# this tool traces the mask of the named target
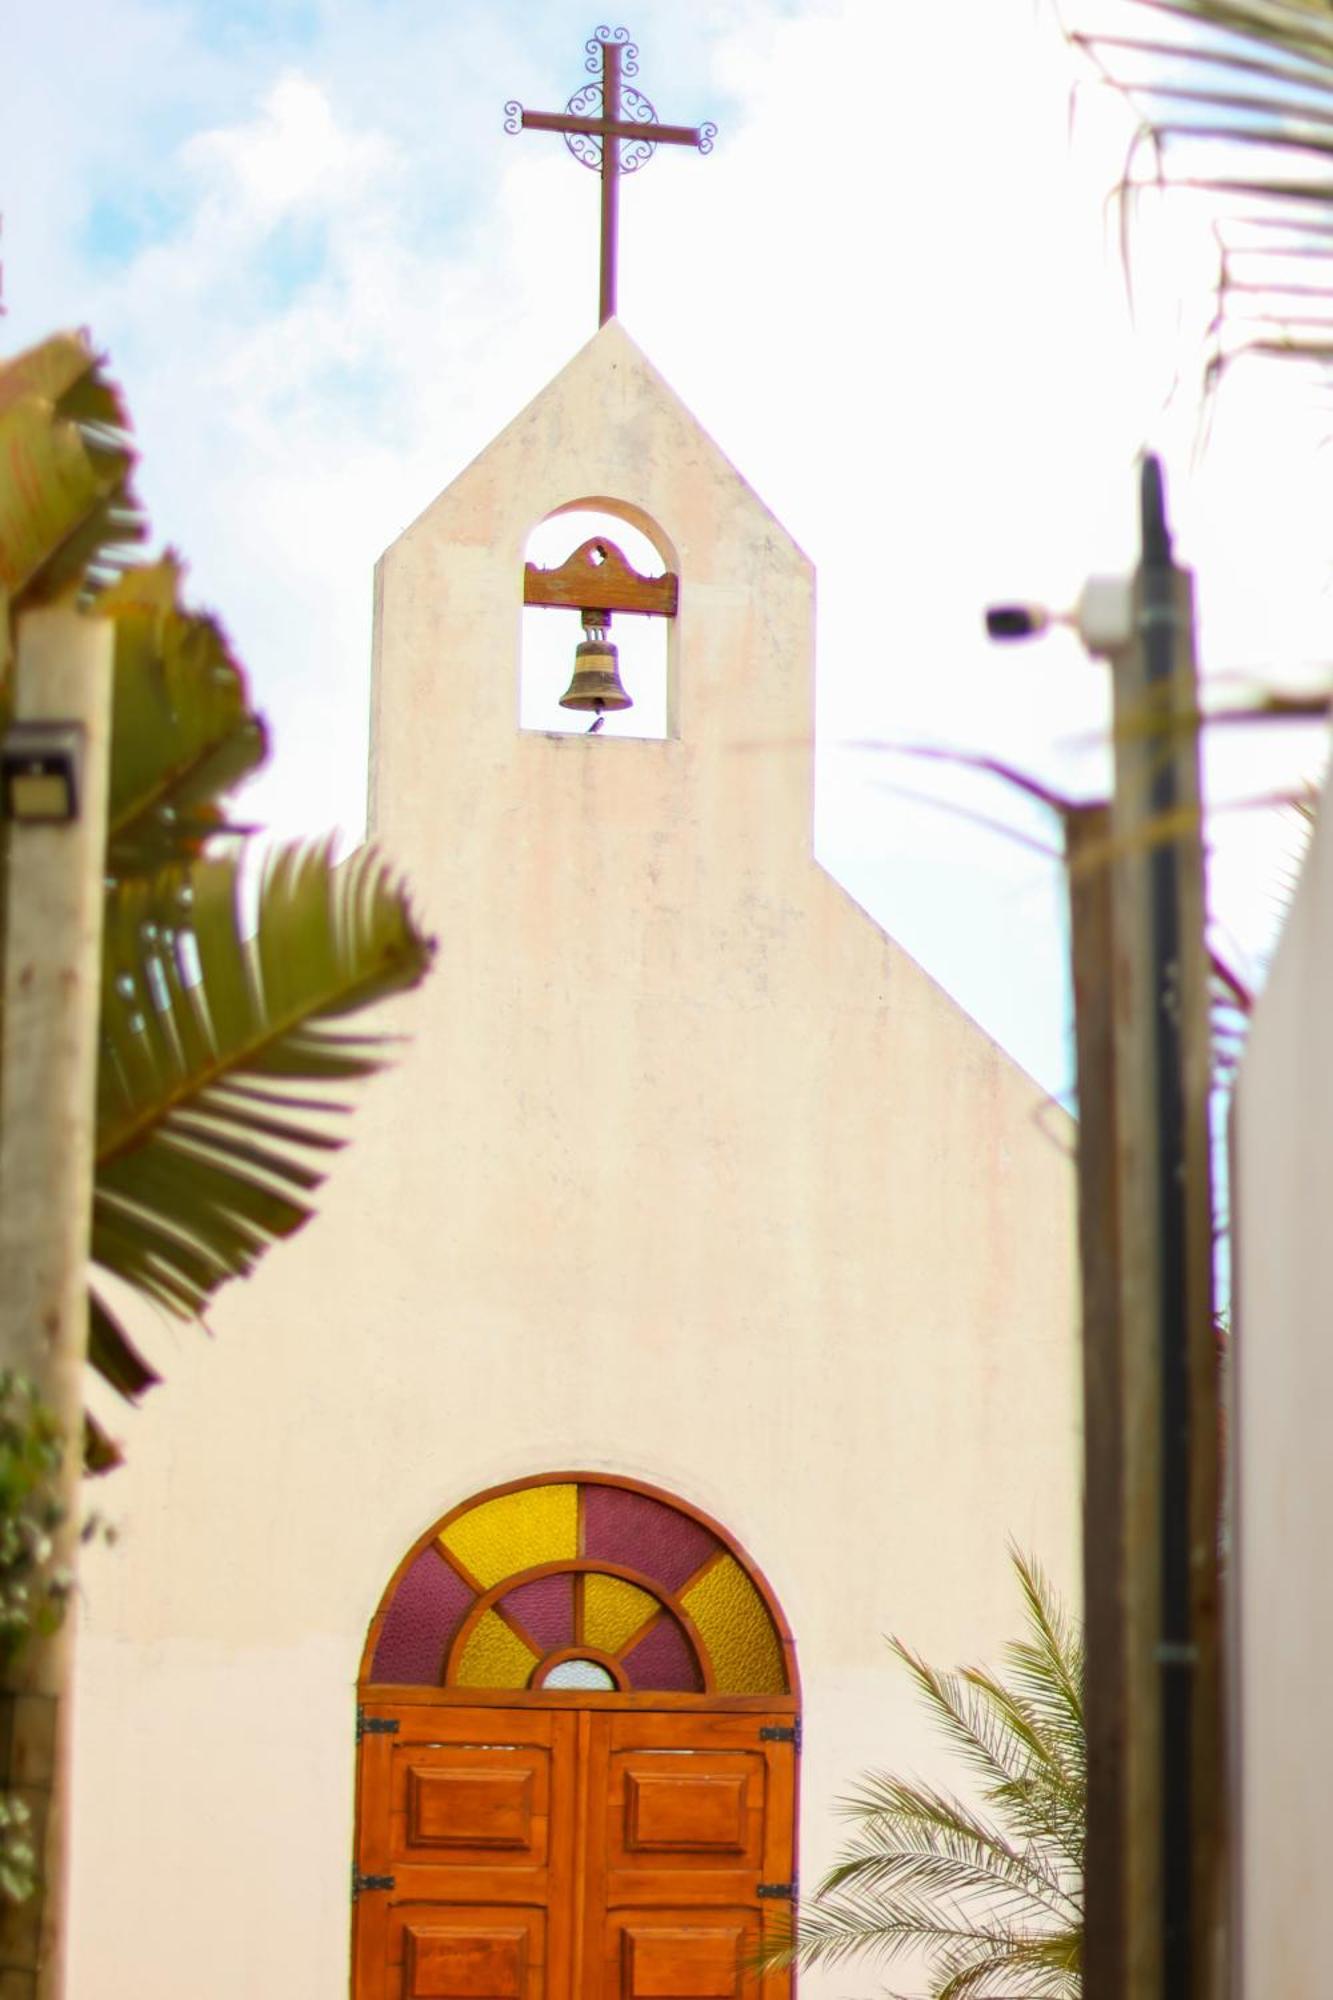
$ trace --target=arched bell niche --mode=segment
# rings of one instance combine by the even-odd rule
[[[362,1687],[367,1693],[402,1687],[432,1688],[466,1701],[482,1690],[568,1699],[663,1693],[709,1705],[738,1697],[795,1701],[797,1686],[792,1639],[773,1594],[749,1558],[720,1525],[673,1496],[629,1480],[584,1473],[547,1475],[487,1492],[450,1511],[418,1541],[395,1573],[372,1624],[363,1662]]]
[[[620,676],[633,706],[601,715],[561,708],[560,698],[570,683],[576,646],[585,636],[578,609],[525,605],[523,612],[519,699],[520,727],[534,732],[659,740],[675,736],[675,618],[614,612],[608,635],[618,652]],[[640,507],[599,497],[568,503],[547,516],[529,533],[523,560],[546,570],[555,569],[583,545],[606,538],[640,575],[657,578],[680,570],[668,537]]]

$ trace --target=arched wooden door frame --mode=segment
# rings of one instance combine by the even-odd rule
[[[709,1514],[659,1487],[600,1471],[516,1479],[469,1497],[435,1521],[399,1562],[370,1625],[358,1680],[357,1846],[354,1867],[353,2000],[473,2000],[482,1994],[513,2000],[625,2000],[677,1990],[745,2000],[784,2000],[790,1975],[752,1971],[758,1942],[784,1926],[795,1892],[800,1689],[794,1641],[774,1590],[738,1540]],[[676,1622],[699,1659],[698,1687],[544,1687],[539,1680],[560,1658],[598,1655],[578,1605],[576,1630],[538,1656],[524,1685],[488,1687],[457,1680],[471,1639],[512,1588],[562,1573],[595,1573],[656,1598],[662,1624]],[[377,1657],[398,1589],[434,1543],[461,1575],[465,1571],[441,1537],[486,1504],[547,1486],[576,1489],[577,1530],[572,1551],[486,1579],[466,1573],[474,1596],[441,1643],[441,1682],[376,1680]],[[584,1553],[585,1489],[615,1489],[680,1515],[713,1550],[675,1591],[644,1565]],[[770,1622],[775,1651],[764,1649],[760,1678],[776,1665],[783,1686],[727,1687],[745,1674],[723,1659],[684,1601],[727,1562],[739,1568]],[[623,1682],[628,1676],[622,1658],[607,1653],[606,1666]],[[644,1633],[624,1642],[632,1657]]]

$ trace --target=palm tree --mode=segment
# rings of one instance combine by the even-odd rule
[[[1024,1601],[1027,1635],[1007,1649],[1007,1679],[979,1667],[940,1673],[895,1637],[890,1644],[944,1735],[970,1769],[981,1801],[976,1807],[934,1787],[883,1773],[868,1774],[841,1804],[853,1831],[790,1936],[769,1953],[767,1962],[835,1965],[854,1958],[889,1964],[911,1953],[924,1957],[931,2000],[1073,2000],[1081,1991],[1082,1889],[1086,1795],[1081,1638],[1038,1567],[1014,1551],[1012,1559]]]

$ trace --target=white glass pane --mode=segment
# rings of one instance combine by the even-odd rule
[[[605,1666],[596,1661],[576,1658],[562,1661],[545,1676],[542,1685],[547,1688],[598,1690],[615,1690],[615,1679]]]

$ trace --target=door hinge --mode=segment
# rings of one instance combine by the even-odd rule
[[[797,1901],[797,1882],[794,1878],[792,1881],[783,1883],[759,1883],[756,1894],[761,1899]]]
[[[396,1879],[393,1875],[371,1874],[362,1874],[354,1868],[352,1878],[352,1894],[354,1899],[366,1891],[392,1891],[396,1886]]]
[[[400,1724],[399,1718],[391,1717],[368,1716],[362,1708],[358,1707],[356,1723],[356,1739],[359,1743],[365,1735],[380,1735],[395,1734],[399,1732]]]
[[[772,1741],[791,1742],[798,1754],[802,1747],[802,1720],[798,1716],[793,1725],[764,1725],[760,1727],[759,1736],[761,1741]]]

